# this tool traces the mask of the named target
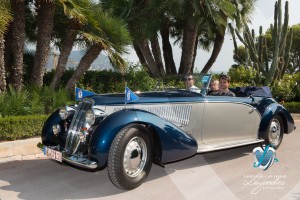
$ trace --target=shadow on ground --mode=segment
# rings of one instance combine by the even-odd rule
[[[38,159],[36,160],[31,160],[17,161],[6,163],[0,165],[0,191],[12,192],[15,193],[16,197],[22,199],[29,199],[33,200],[38,199],[55,199],[59,200],[66,199],[83,199],[107,197],[130,192],[121,190],[115,187],[110,181],[107,173],[107,169],[103,169],[99,171],[89,172],[65,165],[61,165],[55,161],[48,159]],[[216,163],[236,159],[245,156],[252,152],[253,145],[249,146],[221,151],[195,155],[188,159],[168,164],[163,168],[156,165],[153,165],[151,172],[145,183],[136,190],[143,190],[144,184],[148,183],[152,181],[157,181],[157,185],[161,185],[158,180],[178,170],[181,170],[198,167],[205,166]]]

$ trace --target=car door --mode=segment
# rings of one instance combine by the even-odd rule
[[[202,125],[201,137],[204,144],[223,143],[238,142],[238,141],[255,139],[256,137],[255,132],[258,126],[257,117],[258,113],[255,108],[246,102],[245,101],[246,98],[226,97],[217,96],[215,97],[207,97],[207,100],[204,106],[204,111]]]

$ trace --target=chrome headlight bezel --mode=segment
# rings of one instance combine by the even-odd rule
[[[91,109],[87,111],[86,114],[85,118],[86,122],[89,126],[92,126],[95,122],[95,117],[96,119],[95,114],[93,109]]]
[[[63,106],[65,107],[61,107],[59,110],[59,114],[62,120],[63,120],[67,119],[68,115],[68,111],[67,107]]]
[[[71,112],[75,110],[75,109],[69,106],[63,106],[59,108],[59,114],[62,120],[66,120],[70,115],[70,113],[73,113]],[[76,105],[75,106],[76,108]]]
[[[59,124],[55,124],[52,126],[53,134],[56,135],[57,135],[61,132],[61,128]]]

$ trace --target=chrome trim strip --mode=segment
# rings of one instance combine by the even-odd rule
[[[256,140],[243,143],[234,144],[230,144],[222,146],[207,145],[207,147],[208,148],[198,149],[197,153],[202,153],[206,152],[215,151],[219,150],[232,148],[237,147],[253,144],[259,143],[265,141],[262,139],[258,139]],[[206,146],[206,145],[202,145],[205,146]]]

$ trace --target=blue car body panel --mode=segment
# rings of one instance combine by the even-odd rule
[[[277,115],[281,116],[285,124],[285,133],[289,133],[293,131],[295,127],[294,125],[294,121],[292,117],[288,111],[281,105],[276,103],[273,103],[269,105],[262,114],[262,117],[259,129],[259,137],[266,139],[269,125],[272,119],[275,115]]]
[[[161,162],[165,163],[188,157],[194,155],[197,151],[197,143],[195,140],[173,124],[165,120],[160,118],[152,113],[146,111],[133,109],[127,110],[125,109],[114,113],[105,118],[101,123],[96,129],[90,141],[90,156],[95,159],[96,159],[99,166],[100,167],[106,164],[109,150],[111,144],[117,133],[123,128],[127,125],[133,123],[137,123],[150,125],[155,131],[158,135],[160,139],[162,149],[161,156]]]

